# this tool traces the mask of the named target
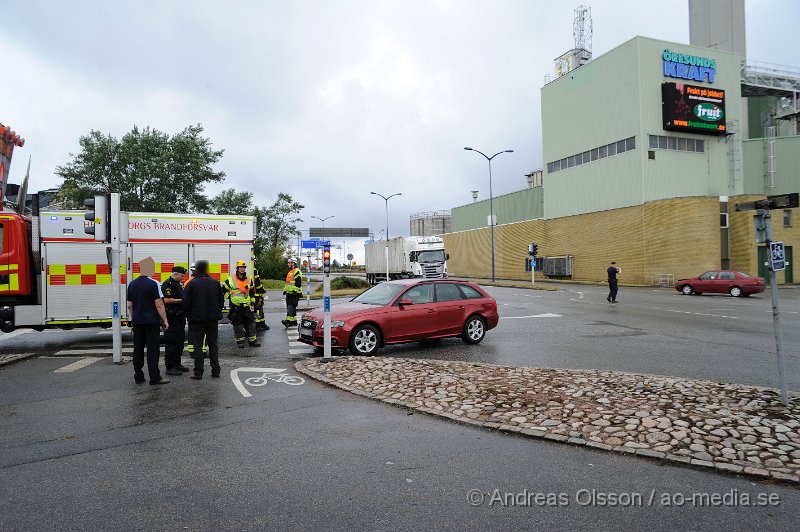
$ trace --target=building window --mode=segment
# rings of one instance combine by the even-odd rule
[[[728,214],[727,212],[724,212],[720,213],[720,228],[727,228],[729,227],[728,222]]]
[[[668,137],[668,149],[675,150],[677,149],[677,138],[675,137]]]
[[[792,210],[788,209],[784,209],[786,210],[783,210],[783,227],[786,228],[791,228],[792,226]]]
[[[693,152],[704,153],[705,143],[704,140],[679,137],[665,136],[649,135],[648,139],[650,148],[667,149],[672,150]]]
[[[649,135],[649,148],[658,148],[658,140],[657,136],[653,135]]]
[[[698,152],[704,152],[704,142],[705,141],[697,139],[699,140],[695,140],[695,151]]]
[[[668,142],[667,137],[663,136],[659,136],[658,139],[658,147],[661,149],[668,149]]]
[[[547,164],[548,173],[557,172],[575,166],[592,162],[607,157],[633,150],[635,149],[635,137],[629,137],[629,138],[618,141],[573,155]],[[651,136],[651,143],[657,137]]]

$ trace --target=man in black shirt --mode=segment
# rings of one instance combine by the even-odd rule
[[[606,300],[612,303],[617,303],[616,298],[618,290],[618,286],[617,275],[621,273],[621,268],[616,266],[616,262],[612,261],[610,266],[607,270],[608,276],[609,294]]]
[[[169,328],[164,333],[166,374],[172,376],[179,376],[184,372],[188,372],[189,368],[181,365],[181,357],[184,345],[186,320],[181,305],[182,301],[183,289],[181,282],[187,270],[181,266],[174,266],[170,276],[161,285],[167,317],[169,322]]]
[[[147,362],[150,384],[153,385],[170,383],[170,381],[162,378],[158,367],[160,350],[159,339],[159,327],[168,330],[169,325],[164,306],[160,284],[152,277],[155,271],[155,264],[151,256],[139,261],[140,276],[131,282],[127,291],[127,305],[128,315],[131,321],[134,339],[133,364],[136,383],[143,383],[145,379],[143,372],[145,345],[147,352]]]
[[[208,275],[209,265],[207,261],[197,261],[195,267],[195,277],[184,287],[182,307],[189,324],[188,331],[188,341],[193,347],[192,351],[194,355],[194,371],[190,379],[201,380],[204,371],[203,338],[205,338],[213,378],[219,378],[221,369],[218,356],[218,323],[222,316],[222,311],[224,304],[224,293],[221,284]]]

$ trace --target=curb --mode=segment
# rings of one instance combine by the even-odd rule
[[[463,424],[475,426],[488,430],[497,430],[511,434],[518,434],[529,437],[624,454],[629,454],[647,459],[655,459],[662,463],[699,470],[709,470],[728,475],[741,475],[788,485],[800,488],[800,477],[793,475],[755,467],[745,467],[734,464],[717,463],[674,454],[667,454],[649,449],[620,446],[616,447],[602,443],[549,432],[545,427],[537,428],[526,428],[476,420],[457,415],[435,408],[426,407],[406,402],[398,399],[382,398],[373,393],[339,383],[305,367],[305,364],[313,363],[313,359],[295,362],[294,367],[300,373],[326,384],[366,398],[444,418]]]

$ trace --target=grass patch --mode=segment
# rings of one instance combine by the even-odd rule
[[[282,290],[285,286],[285,281],[281,280],[271,279],[262,279],[261,282],[263,287],[268,290]]]

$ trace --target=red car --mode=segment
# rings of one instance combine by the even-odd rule
[[[468,344],[476,344],[482,341],[487,330],[496,327],[499,319],[496,301],[477,285],[467,281],[443,280],[406,279],[381,283],[367,290],[347,303],[332,305],[331,310],[331,340],[333,349],[349,349],[355,355],[373,355],[380,346],[435,338],[460,337]],[[299,325],[299,340],[304,343],[323,348],[323,309],[317,308],[302,315]]]
[[[678,280],[675,285],[676,290],[686,295],[707,293],[729,293],[732,297],[748,296],[752,294],[764,292],[766,288],[765,280],[760,277],[754,277],[740,271],[728,270],[715,270],[706,272],[695,278]]]

